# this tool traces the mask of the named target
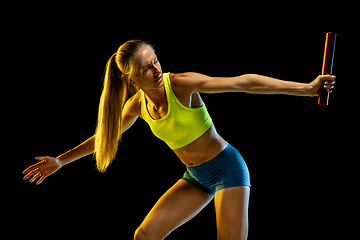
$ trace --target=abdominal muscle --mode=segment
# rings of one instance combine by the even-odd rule
[[[191,167],[197,166],[201,164],[210,160],[219,154],[228,144],[217,132],[213,123],[212,123],[210,127],[204,134],[194,141],[187,145],[181,148],[177,149],[172,149],[175,153],[186,166]]]

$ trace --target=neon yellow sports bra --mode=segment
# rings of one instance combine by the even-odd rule
[[[141,113],[143,118],[149,125],[155,136],[166,142],[171,149],[177,149],[186,146],[201,136],[208,130],[212,123],[212,120],[206,108],[205,103],[200,107],[196,108],[189,108],[182,105],[177,98],[171,86],[169,75],[171,73],[164,73],[163,78],[168,105],[168,112],[164,117],[158,120],[154,120],[150,115],[147,109],[146,104],[145,95],[143,91],[141,91]]]

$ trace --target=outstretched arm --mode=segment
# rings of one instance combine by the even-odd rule
[[[94,149],[94,136],[93,136],[88,139],[73,149],[70,150],[58,156],[57,159],[59,159],[63,166],[64,165],[65,165],[83,157],[89,155],[93,153]]]
[[[47,177],[54,173],[58,170],[63,166],[76,160],[93,153],[94,151],[94,135],[76,147],[62,154],[55,158],[47,156],[45,157],[36,157],[35,159],[39,162],[29,167],[23,171],[24,177],[23,179],[26,180],[30,178],[29,182],[33,182],[37,181],[36,185],[38,185]],[[124,107],[123,114],[124,119],[122,133],[131,127],[135,122],[140,111],[140,104],[132,98],[127,101]]]
[[[249,93],[272,94],[283,94],[301,96],[317,96],[320,87],[322,82],[327,80],[325,87],[330,93],[333,86],[335,76],[327,75],[318,76],[315,80],[308,84],[289,81],[278,80],[278,79],[268,77],[254,74],[247,74],[246,77],[248,82],[247,91]],[[331,81],[332,83],[328,82]]]
[[[31,177],[32,177],[29,182],[33,182],[38,179],[36,185],[38,185],[47,177],[51,175],[61,168],[61,167],[78,159],[88,155],[92,153],[94,149],[94,135],[76,147],[57,157],[56,158],[47,156],[45,157],[36,157],[35,159],[39,162],[29,167],[23,171],[24,177],[23,179],[26,180]]]
[[[330,92],[333,87],[335,76],[329,75],[320,75],[315,80],[308,84],[289,81],[285,81],[255,74],[247,74],[236,77],[227,78],[219,77],[211,77],[196,73],[185,73],[183,74],[177,74],[175,77],[176,84],[180,84],[187,88],[197,92],[211,93],[230,92],[240,92],[264,94],[282,94],[302,96],[317,96],[322,82],[326,81],[324,87]]]

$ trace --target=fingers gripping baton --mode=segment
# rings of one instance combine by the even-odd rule
[[[335,49],[336,37],[337,34],[332,32],[328,32],[326,35],[325,47],[324,52],[323,62],[322,71],[322,75],[330,74],[331,75],[332,74],[333,62],[334,53]],[[328,90],[324,88],[324,84],[323,82],[319,90],[319,92],[318,105],[326,106],[328,105],[329,93],[326,91]]]

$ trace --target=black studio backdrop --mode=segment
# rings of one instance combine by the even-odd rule
[[[30,148],[26,151],[21,151],[21,159],[17,164],[18,173],[35,162],[34,156],[56,156],[76,146],[94,133],[105,65],[107,60],[121,44],[130,39],[142,39],[153,43],[164,72],[178,73],[192,71],[212,76],[235,76],[248,73],[254,73],[286,80],[309,83],[321,73],[325,32],[338,31],[338,39],[335,52],[333,75],[338,76],[335,91],[331,94],[329,107],[318,107],[316,98],[275,95],[254,95],[242,93],[202,94],[219,134],[241,152],[249,167],[252,185],[249,215],[250,222],[249,239],[259,239],[274,236],[278,239],[310,236],[312,240],[328,234],[328,230],[336,226],[334,219],[342,215],[337,203],[341,198],[339,191],[344,168],[340,162],[349,146],[341,147],[345,128],[349,127],[347,120],[349,111],[346,100],[347,63],[346,56],[348,31],[337,24],[320,25],[309,21],[296,21],[301,14],[289,20],[289,15],[273,19],[271,14],[263,16],[260,21],[251,21],[251,14],[238,18],[231,14],[206,14],[198,19],[194,13],[185,18],[168,17],[168,22],[160,18],[145,17],[131,24],[124,24],[124,19],[130,21],[128,16],[118,19],[114,16],[105,19],[90,13],[70,13],[66,16],[72,21],[58,22],[56,17],[50,18],[51,28],[38,24],[25,24],[25,28],[33,26],[32,35],[26,55],[31,59],[26,68],[27,78],[20,93],[26,98],[19,111],[23,120],[21,138]],[[159,197],[183,175],[185,168],[169,148],[154,136],[145,122],[138,118],[134,126],[125,133],[116,158],[106,173],[100,175],[95,168],[91,155],[64,167],[38,186],[21,181],[21,174],[16,175],[19,191],[13,196],[23,200],[12,219],[19,224],[18,219],[23,218],[20,235],[43,229],[47,235],[74,237],[95,236],[104,239],[133,239],[133,233]],[[215,211],[212,201],[200,214],[188,223],[174,231],[167,239],[216,239]],[[32,23],[44,22],[36,19]]]

